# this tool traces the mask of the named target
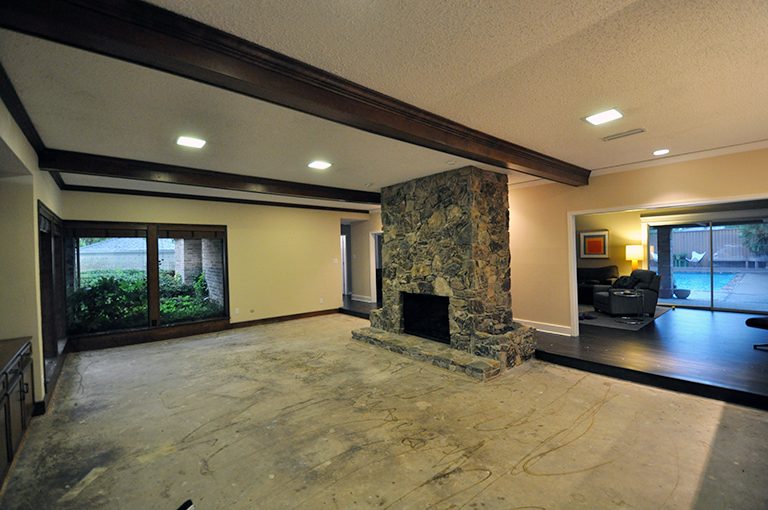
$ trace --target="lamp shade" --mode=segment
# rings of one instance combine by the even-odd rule
[[[635,261],[644,259],[644,253],[642,245],[626,245],[626,255],[625,259],[629,261]]]

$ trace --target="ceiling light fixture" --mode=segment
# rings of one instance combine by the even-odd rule
[[[605,111],[594,114],[583,119],[593,125],[600,125],[623,117],[622,113],[615,109],[610,109]]]
[[[652,154],[655,156],[663,156],[669,154],[670,150],[665,148],[664,149],[660,149],[654,150]]]
[[[333,165],[332,164],[328,162],[320,160],[316,160],[309,163],[307,167],[320,170],[324,170],[329,168]]]
[[[202,139],[192,137],[184,136],[179,136],[176,143],[181,146],[199,149],[206,145],[206,141]]]

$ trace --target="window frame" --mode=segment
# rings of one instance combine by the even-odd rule
[[[228,255],[228,238],[226,225],[126,222],[82,221],[64,221],[65,237],[78,239],[84,237],[142,237],[147,239],[147,294],[149,319],[146,327],[120,329],[69,336],[76,350],[132,344],[189,334],[189,335],[221,330],[229,326],[230,318]],[[158,242],[159,237],[175,237],[196,239],[211,238],[222,239],[223,315],[218,317],[163,324],[160,319],[160,299],[159,278],[160,266]]]

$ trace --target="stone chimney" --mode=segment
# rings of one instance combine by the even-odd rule
[[[513,365],[533,356],[534,347],[533,330],[512,321],[510,289],[510,262],[508,216],[508,192],[506,175],[486,171],[473,167],[465,167],[387,187],[382,190],[383,259],[383,307],[371,313],[371,328],[399,334],[407,330],[404,307],[409,294],[414,294],[447,298],[447,343],[453,348],[478,356],[496,359],[504,357]]]

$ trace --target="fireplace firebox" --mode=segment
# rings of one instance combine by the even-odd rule
[[[449,297],[426,294],[419,294],[402,292],[404,329],[405,333],[430,339],[450,345],[449,312]]]

